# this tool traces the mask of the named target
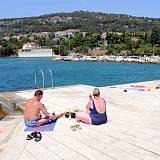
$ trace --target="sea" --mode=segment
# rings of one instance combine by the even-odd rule
[[[50,73],[50,69],[53,75],[53,87],[61,86],[81,84],[95,86],[97,87],[108,86],[137,82],[156,80],[160,79],[160,64],[137,64],[133,63],[101,62],[96,62],[64,61],[55,61],[50,58],[0,58],[0,92],[7,92],[23,90],[34,89],[35,87],[35,74],[36,76],[36,87],[39,88],[46,87],[44,88],[52,87],[52,82]],[[42,73],[44,73],[44,85],[43,82],[43,78]]]

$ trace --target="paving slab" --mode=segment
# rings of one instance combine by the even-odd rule
[[[107,124],[98,126],[88,125],[81,123],[82,128],[81,130],[73,131],[69,127],[77,122],[75,120],[71,119],[62,118],[58,120],[53,132],[48,132],[42,133],[42,140],[39,142],[34,142],[34,140],[28,141],[25,140],[27,133],[24,132],[23,114],[19,111],[13,111],[3,119],[0,122],[0,157],[4,160],[35,160],[40,159],[71,160],[73,159],[78,160],[95,160],[99,158],[101,160],[122,160],[126,159],[133,160],[160,160],[160,103],[159,99],[160,95],[160,89],[152,91],[138,91],[124,92],[124,89],[128,88],[131,84],[122,85],[99,87],[101,92],[101,96],[104,97],[107,103],[107,112],[109,120]],[[50,113],[54,111],[57,113],[65,111],[70,108],[76,108],[82,110],[84,110],[87,103],[89,94],[92,93],[94,86],[80,85],[75,85],[71,86],[67,86],[44,89],[44,95],[42,101]],[[21,91],[4,93],[0,93],[0,102],[6,103],[7,107],[11,107],[11,110],[19,109],[23,110],[26,100],[33,97],[35,90],[25,90]],[[131,85],[142,85],[154,88],[160,81],[152,81],[146,82],[135,83]]]

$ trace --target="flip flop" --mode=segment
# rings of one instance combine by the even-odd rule
[[[28,136],[27,134],[26,140],[30,140],[34,138],[30,133]]]
[[[79,112],[81,110],[77,108],[75,108],[74,107],[73,112]]]
[[[65,117],[65,118],[69,118],[70,113],[68,112],[66,112]]]
[[[27,135],[26,140],[30,140],[34,138],[36,136],[37,132],[32,132],[31,134]]]
[[[81,124],[77,124],[76,127],[77,129],[81,130],[83,128],[79,125]]]
[[[55,112],[53,112],[52,115],[55,115]]]
[[[76,115],[76,113],[74,112],[69,113],[71,114],[71,118],[75,119]]]
[[[76,125],[72,125],[74,126],[70,126],[70,127],[72,131],[76,131]]]
[[[76,115],[76,113],[74,112],[66,112],[65,117],[66,118],[70,118],[75,119]]]
[[[36,136],[35,137],[35,142],[37,142],[41,140],[42,136],[40,132],[37,132]]]

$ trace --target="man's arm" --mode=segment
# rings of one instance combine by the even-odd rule
[[[47,110],[43,104],[41,102],[39,105],[39,108],[46,117],[49,117],[49,114]]]

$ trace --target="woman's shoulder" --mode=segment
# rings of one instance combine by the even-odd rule
[[[106,105],[106,102],[104,98],[100,98],[99,102],[102,104]]]
[[[101,97],[101,98],[104,102],[105,100],[106,99]]]
[[[98,98],[100,99],[96,99],[100,101],[105,101],[105,99],[101,97]]]

